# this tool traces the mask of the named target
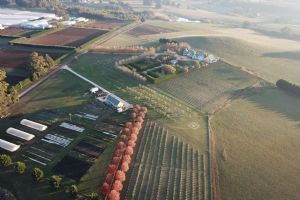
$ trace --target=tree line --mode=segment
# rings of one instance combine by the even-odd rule
[[[30,78],[29,82],[37,80],[43,76],[45,74],[51,69],[56,66],[55,62],[48,54],[44,55],[40,55],[36,52],[33,52],[30,56],[30,57],[26,66],[28,71],[30,74]],[[19,98],[18,95],[19,97],[18,91],[15,86],[10,87],[10,86],[6,81],[7,75],[6,71],[2,70],[0,70],[0,118],[6,117],[8,114],[8,107],[13,104],[17,102],[18,102]]]
[[[276,86],[281,89],[288,92],[300,97],[300,86],[293,84],[285,80],[281,79],[276,82]]]

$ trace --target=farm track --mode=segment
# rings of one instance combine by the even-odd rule
[[[29,87],[27,88],[19,94],[19,98],[21,98],[26,95],[31,91],[44,82],[56,74],[61,70],[64,65],[71,63],[74,59],[76,57],[78,57],[84,54],[88,53],[88,49],[84,48],[82,50],[74,55],[70,58],[66,59],[63,63],[53,70],[39,80]],[[100,39],[96,42],[93,44],[100,45],[112,39],[117,36],[130,30],[136,27],[139,23],[134,22],[134,23],[124,26],[112,33],[107,35]]]
[[[201,154],[187,144],[181,141],[176,137],[170,135],[166,129],[151,121],[147,121],[144,129],[142,133],[136,149],[134,164],[130,172],[122,194],[122,199],[149,199],[153,200],[168,199],[180,200],[189,199],[193,199],[206,200],[210,199],[209,182],[207,173],[208,159],[206,154]]]

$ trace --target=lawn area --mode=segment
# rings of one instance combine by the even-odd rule
[[[179,99],[188,103],[199,110],[204,111],[209,111],[222,102],[229,98],[239,90],[247,87],[252,85],[258,81],[258,79],[230,65],[220,61],[203,68],[199,69],[195,69],[191,71],[185,75],[181,75],[173,79],[165,81],[161,83],[156,85],[159,89],[176,97]]]
[[[12,112],[15,113],[21,113],[23,114],[30,113],[44,109],[56,109],[54,108],[65,109],[72,108],[73,106],[77,106],[82,104],[88,100],[84,96],[83,98],[84,93],[88,91],[91,86],[87,83],[77,78],[68,72],[64,71],[60,71],[57,75],[52,77],[45,82],[37,88],[29,93],[29,94],[22,98],[21,102],[15,105]]]
[[[263,199],[267,199],[280,200],[284,199],[295,200],[299,199],[300,193],[299,194],[300,180],[299,178],[300,152],[299,148],[300,144],[299,131],[300,133],[300,100],[274,88],[267,88],[252,96],[246,96],[242,99],[234,101],[231,105],[220,112],[213,118],[212,125],[214,131],[217,139],[217,156],[219,167],[221,198],[225,200],[236,199],[246,200]]]

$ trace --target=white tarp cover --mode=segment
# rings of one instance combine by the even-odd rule
[[[45,125],[35,122],[25,119],[23,119],[20,123],[23,125],[31,128],[34,129],[41,131],[45,131],[48,127]]]
[[[8,151],[13,152],[17,151],[20,147],[20,145],[17,145],[4,140],[0,139],[0,148],[4,149]]]
[[[13,128],[9,128],[5,131],[9,134],[14,136],[25,140],[28,141],[32,140],[35,136],[26,132]]]

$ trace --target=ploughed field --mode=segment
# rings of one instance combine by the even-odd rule
[[[130,35],[137,36],[149,35],[156,34],[167,33],[174,32],[173,30],[165,28],[158,27],[150,25],[143,25],[138,27],[137,27],[128,32]]]
[[[90,23],[83,24],[82,27],[91,28],[100,29],[109,30],[120,27],[126,24],[127,23],[119,21],[113,20],[100,20],[102,21],[98,21]]]
[[[28,43],[35,45],[40,45],[59,46],[63,46],[78,47],[91,40],[97,37],[106,33],[108,31],[104,30],[92,29],[86,28],[70,27],[65,29],[54,32],[43,36],[30,39],[25,42]]]
[[[19,34],[24,32],[25,30],[20,28],[12,27],[8,28],[5,29],[1,30],[0,31],[0,35],[11,36]]]

